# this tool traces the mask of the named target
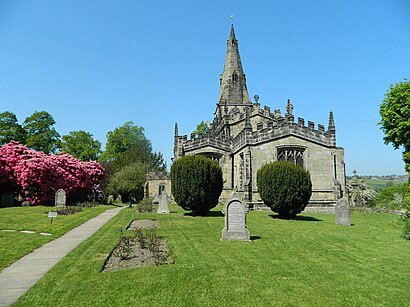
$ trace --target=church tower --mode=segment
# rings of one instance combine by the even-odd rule
[[[224,66],[224,70],[220,77],[220,92],[217,106],[218,110],[216,111],[229,111],[235,107],[251,106],[251,101],[248,94],[246,83],[246,76],[243,70],[238,47],[238,42],[235,36],[234,27],[232,23],[229,39],[227,41],[227,51]]]

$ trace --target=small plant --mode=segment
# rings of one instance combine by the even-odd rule
[[[79,208],[80,207],[89,208],[95,207],[99,205],[99,203],[94,201],[85,201],[87,202],[78,203]]]
[[[156,265],[159,265],[167,261],[170,255],[170,253],[165,249],[161,248],[161,238],[156,234],[155,229],[146,229],[145,230],[139,229],[135,229],[136,239],[142,249],[147,249],[151,252],[154,259]]]
[[[60,209],[57,211],[59,215],[72,215],[76,213],[81,212],[82,208],[80,207],[68,207]]]
[[[132,238],[129,237],[125,235],[123,231],[121,229],[121,233],[120,240],[116,248],[113,253],[114,255],[122,260],[127,260],[131,259],[131,252]]]
[[[403,229],[401,234],[401,238],[405,239],[406,240],[410,240],[410,216],[406,214],[403,218]]]
[[[148,198],[141,200],[136,207],[138,212],[142,213],[151,212],[153,211],[153,199],[152,198]]]

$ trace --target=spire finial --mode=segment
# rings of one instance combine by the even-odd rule
[[[232,14],[230,15],[231,21],[231,27],[235,26],[234,25],[234,15]]]
[[[333,112],[331,111],[330,110],[329,116],[329,120],[328,129],[331,130],[335,129],[335,125]]]

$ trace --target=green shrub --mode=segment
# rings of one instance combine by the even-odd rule
[[[218,204],[218,200],[221,193],[223,184],[222,171],[219,164],[203,156],[194,156],[185,156],[176,160],[171,167],[171,185],[172,193],[177,204],[185,210],[190,210],[196,214],[203,215]]]
[[[403,229],[401,235],[402,238],[408,240],[410,240],[410,217],[407,213],[403,218]]]
[[[399,210],[405,207],[405,199],[408,192],[409,187],[408,183],[404,183],[400,185],[391,186],[385,189],[378,193],[376,199],[375,198],[376,207],[391,210]]]
[[[143,199],[144,193],[143,185],[146,180],[146,166],[138,162],[131,163],[132,164],[125,166],[111,176],[107,186],[107,194],[120,195],[122,196],[122,200],[119,202],[127,202],[133,199],[137,201]],[[114,201],[118,203],[118,200]]]
[[[153,199],[151,198],[145,198],[137,204],[136,208],[138,212],[142,213],[151,212],[153,211]]]
[[[309,173],[302,168],[289,162],[279,161],[266,164],[257,171],[257,179],[258,191],[265,204],[270,207],[272,211],[277,212],[281,218],[294,218],[298,213],[302,212],[308,203],[312,192],[312,185]]]

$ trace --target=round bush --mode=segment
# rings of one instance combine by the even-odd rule
[[[197,155],[195,156],[191,155],[182,157],[176,160],[171,167],[171,185],[172,193],[177,204],[185,210],[189,210],[196,214],[203,215],[218,204],[218,200],[221,193],[223,184],[222,171],[219,164],[203,156]]]
[[[257,179],[258,191],[265,204],[270,207],[272,211],[277,212],[281,218],[294,218],[298,213],[302,212],[308,203],[312,193],[312,185],[309,173],[302,168],[289,162],[281,161],[266,164],[257,171]]]

